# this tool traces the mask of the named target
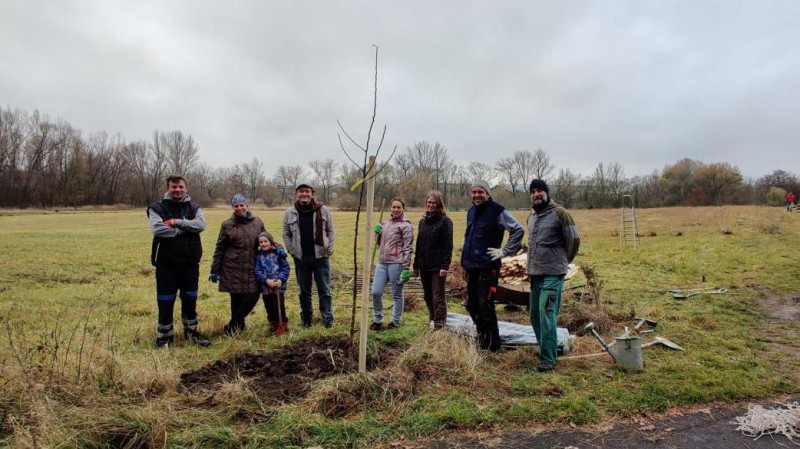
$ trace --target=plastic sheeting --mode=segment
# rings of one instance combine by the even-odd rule
[[[531,326],[502,321],[498,321],[501,344],[505,346],[515,346],[538,345],[536,337]],[[446,322],[447,328],[456,332],[469,335],[473,337],[477,337],[477,333],[476,328],[470,316],[461,314],[452,313],[448,313]],[[558,343],[557,348],[560,353],[565,353],[569,351],[569,343],[570,337],[568,329],[559,327],[557,330]]]

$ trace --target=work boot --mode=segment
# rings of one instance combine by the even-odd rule
[[[155,342],[156,347],[159,348],[164,348],[170,346],[173,342],[174,344],[174,337],[170,336],[171,337],[165,337],[157,338]]]
[[[310,315],[301,315],[301,322],[300,326],[303,328],[310,328],[312,325],[312,316]]]
[[[211,342],[204,336],[195,330],[189,329],[184,329],[184,338],[201,347],[207,347],[211,345]]]
[[[275,326],[274,335],[276,336],[280,336],[286,334],[288,331],[288,326],[286,322],[280,322]]]
[[[369,329],[375,331],[382,331],[383,329],[382,323],[373,322],[370,326]]]
[[[540,363],[540,364],[537,368],[538,373],[539,372],[548,372],[554,370],[555,366],[553,364],[545,363]]]

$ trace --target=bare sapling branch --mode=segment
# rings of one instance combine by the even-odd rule
[[[341,134],[337,134],[341,149],[350,162],[357,167],[361,174],[361,178],[352,188],[359,187],[358,200],[354,230],[353,245],[352,310],[349,336],[351,344],[354,340],[355,328],[355,313],[357,306],[359,284],[358,279],[359,268],[358,253],[358,245],[361,214],[365,199],[366,187],[366,181],[371,180],[387,165],[396,152],[396,145],[389,157],[378,170],[373,170],[372,165],[368,166],[368,159],[372,157],[372,164],[378,165],[375,161],[382,147],[385,137],[387,128],[385,124],[380,137],[379,143],[374,155],[370,155],[370,145],[372,141],[372,133],[375,125],[377,114],[378,70],[378,64],[379,46],[373,45],[375,49],[375,56],[373,82],[373,109],[366,135],[365,145],[359,144],[344,127],[340,121],[336,120],[341,131],[351,143],[363,153],[363,162],[359,165],[345,148]],[[368,289],[371,281],[365,276],[361,283],[361,289]],[[362,333],[367,330],[361,329]],[[372,204],[370,199],[368,204]]]

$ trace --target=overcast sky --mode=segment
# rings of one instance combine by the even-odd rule
[[[126,141],[149,139],[154,130],[180,130],[196,139],[203,163],[228,166],[260,158],[270,175],[278,165],[304,164],[313,159],[346,160],[339,146],[337,118],[358,141],[364,141],[372,111],[374,44],[380,46],[377,126],[388,125],[385,146],[401,151],[419,141],[440,142],[457,163],[493,162],[518,150],[545,149],[557,166],[588,176],[599,163],[620,162],[627,176],[644,175],[687,156],[705,163],[726,162],[738,166],[746,177],[758,177],[780,168],[795,173],[800,137],[800,1],[704,1],[635,0],[631,1],[409,1],[90,1],[0,0],[0,105],[62,118],[87,134],[100,131],[122,134]]]

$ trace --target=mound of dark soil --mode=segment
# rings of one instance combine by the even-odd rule
[[[193,371],[181,373],[181,386],[189,390],[217,390],[223,383],[235,381],[238,376],[250,381],[249,388],[267,405],[289,402],[293,402],[305,396],[313,381],[339,374],[356,371],[358,367],[357,356],[350,358],[350,346],[346,338],[308,340],[282,347],[269,352],[249,353],[238,354],[226,360],[217,361]]]

